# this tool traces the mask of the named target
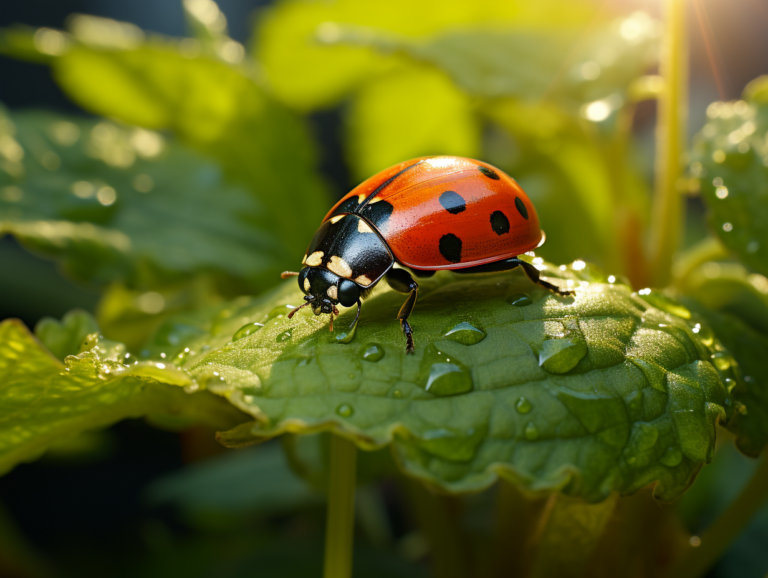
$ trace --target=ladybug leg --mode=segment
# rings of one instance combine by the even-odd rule
[[[454,270],[455,273],[482,273],[508,271],[521,266],[527,277],[534,283],[559,295],[565,296],[572,295],[573,292],[559,287],[542,279],[541,279],[539,271],[536,267],[526,261],[516,258],[513,258],[468,268]]]
[[[566,296],[572,295],[573,291],[561,288],[553,284],[541,279],[539,270],[531,264],[523,260],[519,260],[519,263],[528,278],[534,283],[559,295]]]
[[[390,269],[386,275],[386,279],[391,288],[401,293],[408,294],[408,297],[398,313],[397,319],[400,320],[402,330],[406,338],[406,353],[413,353],[415,348],[412,329],[408,321],[408,319],[415,305],[417,297],[418,285],[407,271],[400,269]]]

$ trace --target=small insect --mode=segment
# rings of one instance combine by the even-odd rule
[[[544,241],[537,214],[528,197],[514,179],[487,163],[461,157],[437,156],[410,160],[391,167],[366,180],[341,199],[328,213],[310,243],[300,272],[283,272],[282,278],[297,276],[306,303],[290,312],[289,317],[303,307],[310,306],[316,315],[329,314],[332,331],[334,315],[339,316],[337,304],[347,307],[357,304],[356,324],[359,317],[363,300],[383,277],[391,288],[408,296],[397,316],[406,339],[406,353],[414,352],[413,331],[408,320],[414,308],[419,286],[412,276],[429,278],[438,270],[453,270],[458,273],[504,272],[521,266],[531,281],[560,295],[572,293],[541,279],[538,269],[517,256],[538,246]]]

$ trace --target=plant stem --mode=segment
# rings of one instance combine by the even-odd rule
[[[696,578],[704,575],[707,570],[718,560],[725,549],[740,532],[768,495],[768,459],[764,456],[761,460],[755,472],[740,493],[721,516],[706,530],[700,538],[700,544],[696,547],[690,549],[688,553],[671,568],[667,576],[677,578]]]
[[[683,199],[676,187],[682,169],[682,154],[687,126],[687,61],[685,0],[665,0],[665,30],[660,63],[660,71],[664,81],[664,90],[658,102],[658,110],[655,194],[653,204],[653,231],[651,247],[651,270],[652,284],[658,287],[667,285],[670,280],[673,257],[680,244],[683,221]]]
[[[331,435],[329,484],[328,493],[328,508],[324,568],[324,578],[350,578],[352,571],[352,555],[354,520],[354,508],[357,448],[351,441],[336,435]]]

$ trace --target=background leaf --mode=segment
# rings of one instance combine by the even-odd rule
[[[0,117],[0,138],[4,144],[0,153],[0,234],[12,234],[30,249],[60,259],[69,273],[77,279],[98,283],[122,281],[136,287],[153,288],[205,272],[218,281],[221,292],[230,294],[267,285],[280,267],[280,250],[266,230],[264,208],[242,188],[227,184],[216,165],[159,134],[141,129],[123,128],[106,121],[92,121],[39,112]]]
[[[448,154],[473,158],[480,156],[480,130],[469,98],[454,88],[453,84],[442,73],[426,68],[409,68],[392,72],[368,83],[358,93],[351,105],[347,121],[350,164],[354,168],[356,178],[361,181],[386,168],[407,159],[423,156]]]
[[[729,103],[717,102],[710,105],[707,111],[708,121],[696,138],[691,156],[691,173],[701,181],[701,192],[709,210],[710,225],[717,237],[748,266],[764,274],[768,274],[768,238],[763,224],[768,217],[768,168],[764,162],[768,155],[768,145],[765,137],[768,132],[768,100],[761,97],[768,80],[758,79],[745,89],[745,99],[755,99]]]
[[[280,242],[287,255],[301,256],[305,249],[305,240],[294,233],[301,230],[310,235],[328,208],[324,187],[315,170],[315,155],[310,137],[302,121],[266,93],[253,64],[245,59],[243,50],[224,50],[228,60],[206,54],[196,39],[174,40],[153,36],[147,38],[133,26],[86,15],[71,19],[72,36],[64,36],[69,44],[50,61],[54,77],[70,98],[90,112],[153,130],[170,129],[185,143],[219,162],[228,178],[246,187],[270,214],[269,230]],[[285,201],[289,197],[302,211],[287,211]]]
[[[314,0],[284,0],[262,14],[256,30],[254,49],[256,59],[263,64],[270,83],[279,97],[290,105],[304,110],[331,105],[375,75],[387,70],[392,64],[392,57],[346,46],[328,45],[339,40],[345,27],[375,28],[409,38],[424,38],[442,31],[485,23],[531,30],[558,30],[584,25],[595,16],[594,6],[590,2],[554,0],[532,3],[521,0],[512,0],[502,3],[485,0],[470,3],[459,0],[426,0],[415,4],[406,0],[395,0],[376,7],[352,0],[321,2]]]

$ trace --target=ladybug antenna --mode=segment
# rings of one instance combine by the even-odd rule
[[[310,305],[310,301],[307,301],[306,303],[300,306],[295,308],[287,314],[288,319],[291,319],[294,314],[305,306]]]
[[[354,327],[357,323],[360,315],[361,309],[361,302],[359,299],[357,302],[357,311],[355,319],[354,319],[352,324],[350,325],[350,329]]]
[[[285,271],[281,273],[281,279],[286,279],[290,277],[298,276],[300,272],[287,271]]]

